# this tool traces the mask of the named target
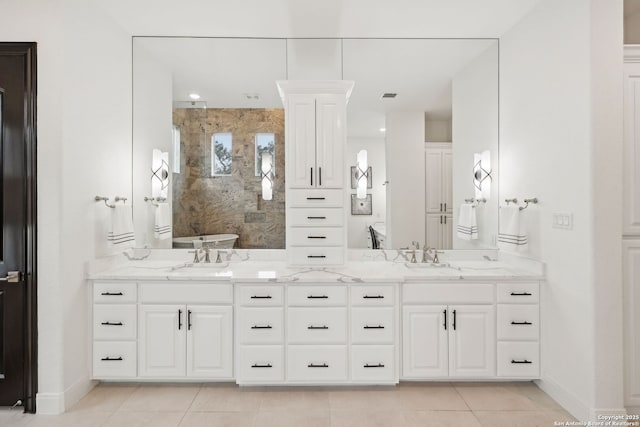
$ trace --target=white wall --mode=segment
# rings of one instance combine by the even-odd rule
[[[476,249],[482,247],[495,247],[495,240],[498,229],[498,203],[499,199],[498,186],[499,169],[498,152],[498,48],[497,44],[484,51],[453,78],[452,84],[453,184],[453,249]],[[475,189],[472,181],[474,161],[474,153],[480,153],[486,150],[490,150],[493,180],[491,187],[491,193],[486,203],[480,203],[475,209],[478,228],[478,240],[466,241],[457,238],[458,213],[460,206],[466,199],[475,197]]]
[[[425,240],[425,187],[424,112],[395,112],[386,114],[386,133],[385,138],[386,150],[387,192],[387,233],[386,244],[389,249],[394,248],[408,247],[412,241],[418,241],[422,244]]]
[[[131,187],[130,136],[131,127],[130,78],[130,38],[113,23],[84,2],[75,0],[30,0],[19,2],[2,2],[3,24],[0,28],[0,41],[34,41],[38,43],[38,115],[37,119],[38,145],[38,326],[39,345],[37,410],[42,413],[58,413],[73,403],[90,387],[88,334],[89,320],[88,288],[84,276],[84,262],[105,254],[95,230],[108,212],[93,201],[95,194],[130,196]]]
[[[368,194],[372,195],[372,216],[351,215],[350,210],[350,206],[347,207],[348,211],[348,220],[347,224],[348,234],[348,248],[367,248],[368,226],[372,225],[377,222],[384,223],[386,214],[386,186],[383,185],[386,179],[385,140],[381,138],[370,138],[348,137],[347,141],[346,158],[346,177],[350,177],[350,167],[356,165],[356,155],[362,149],[367,150],[367,158],[368,164],[372,169],[372,188],[368,190]],[[354,195],[356,190],[350,189],[350,182],[346,182],[349,187],[349,193]]]
[[[151,190],[152,150],[157,149],[169,153],[170,159],[169,164],[173,165],[172,130],[172,75],[167,66],[134,41],[134,52],[135,58],[133,74],[133,85],[134,89],[133,106],[134,123],[133,134],[133,193],[136,198],[133,202],[137,245],[142,246],[146,245],[157,248],[171,248],[172,239],[157,240],[154,236],[155,207],[150,203],[144,201],[144,197],[152,197]],[[168,203],[171,203],[171,183],[168,194]]]
[[[430,119],[425,116],[425,142],[452,142],[452,122],[449,118],[448,120],[442,119]]]
[[[630,15],[624,19],[624,44],[640,44],[640,12]]]
[[[621,215],[617,189],[603,202],[600,198],[603,188],[615,183],[619,188],[618,171],[610,178],[598,168],[608,161],[613,163],[606,171],[619,166],[621,154],[618,115],[622,72],[617,63],[622,61],[621,37],[615,42],[622,23],[610,15],[619,10],[621,1],[545,0],[501,38],[500,103],[500,197],[538,197],[541,202],[524,212],[530,239],[530,254],[547,264],[547,280],[542,287],[541,314],[542,387],[580,420],[593,416],[596,408],[621,408],[621,342],[617,337],[622,325],[618,321],[621,305],[619,300],[620,276],[619,248],[611,247],[610,239],[603,239],[593,217],[604,207],[612,224],[610,232],[619,238],[620,233],[614,231]],[[553,212],[573,213],[573,230],[552,229],[551,222]],[[594,255],[600,244],[613,254],[605,257],[610,266],[594,265]],[[604,271],[611,275],[606,284],[595,280]],[[606,400],[598,390],[602,384],[612,398]],[[599,333],[603,329],[609,330],[611,338],[607,339]],[[612,67],[608,73],[598,67]],[[591,39],[603,36],[602,42]],[[600,339],[605,344],[600,351]],[[604,148],[608,141],[610,149]]]

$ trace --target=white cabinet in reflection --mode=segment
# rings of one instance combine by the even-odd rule
[[[452,152],[450,143],[427,143],[425,151],[426,227],[426,245],[438,249],[451,249],[453,236],[453,221],[452,214],[453,204],[452,197],[453,193],[452,184],[453,175],[452,170]]]

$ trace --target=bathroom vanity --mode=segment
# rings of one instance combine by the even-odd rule
[[[532,261],[516,263],[501,261],[456,260],[446,253],[444,266],[408,263],[398,251],[361,251],[341,268],[291,268],[283,259],[261,259],[258,251],[234,251],[227,262],[219,264],[189,264],[187,251],[152,251],[146,260],[125,262],[90,274],[93,300],[93,379],[125,381],[233,381],[243,385],[285,385],[394,384],[401,380],[528,380],[540,377],[539,324],[539,289],[543,274],[542,266]]]

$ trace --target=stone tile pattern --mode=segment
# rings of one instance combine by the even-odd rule
[[[173,174],[173,237],[233,233],[240,235],[235,247],[247,249],[258,249],[262,248],[279,249],[285,248],[285,164],[284,109],[173,109],[173,123],[181,129],[181,174]],[[275,176],[273,201],[262,201],[260,177],[255,176],[255,133],[275,133]],[[232,133],[232,176],[211,176],[211,138],[214,133]]]
[[[316,427],[369,426],[392,427],[444,426],[455,427],[514,427],[554,426],[554,422],[576,421],[567,412],[532,383],[403,383],[395,387],[241,387],[226,383],[192,384],[100,384],[65,414],[56,416],[22,414],[14,410],[0,410],[0,425],[6,427],[75,426],[154,426],[174,427],[179,426]]]

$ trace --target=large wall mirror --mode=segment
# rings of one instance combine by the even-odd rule
[[[387,248],[407,247],[413,241],[444,249],[469,249],[494,247],[498,220],[498,41],[477,39],[269,39],[133,37],[133,182],[134,216],[138,243],[157,248],[190,247],[199,238],[215,241],[218,247],[281,249],[285,247],[285,163],[284,112],[275,81],[290,79],[342,79],[355,81],[347,112],[346,178],[356,169],[356,154],[366,150],[369,174],[365,198],[357,198],[355,186],[345,185],[353,195],[352,207],[347,206],[349,248],[367,248],[375,244]],[[273,160],[273,193],[271,200],[261,198],[261,170],[263,153]]]

